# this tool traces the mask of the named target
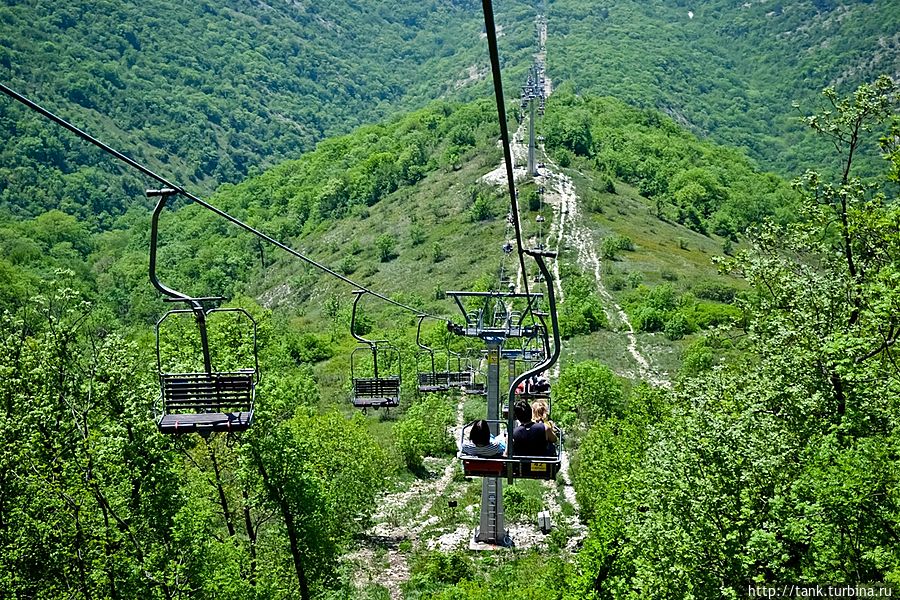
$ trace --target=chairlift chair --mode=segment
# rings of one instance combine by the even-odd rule
[[[402,374],[400,355],[399,351],[385,340],[367,340],[356,333],[355,326],[358,302],[362,296],[368,292],[364,290],[354,290],[356,296],[352,309],[350,330],[352,336],[360,342],[359,346],[351,352],[350,363],[351,379],[352,383],[351,402],[354,407],[363,409],[374,408],[391,408],[399,405]],[[372,377],[357,377],[358,365],[361,360],[360,355],[365,352],[371,353],[372,371]],[[383,358],[388,358],[390,363],[396,361],[397,367],[396,374],[383,376],[379,373],[378,358],[380,353]]]
[[[417,327],[416,342],[417,346],[421,349],[416,358],[418,389],[419,393],[434,393],[445,392],[450,389],[449,354],[447,358],[448,362],[448,370],[436,371],[435,350],[421,342],[421,329],[426,315],[420,315]],[[422,369],[420,359],[425,359],[426,365],[430,365],[430,368]]]
[[[479,395],[484,396],[487,394],[486,383],[483,379],[479,381],[479,370],[475,367],[471,357],[467,355],[466,360],[467,368],[469,372],[469,376],[467,381],[463,386],[463,391],[469,395]]]
[[[190,308],[169,310],[156,323],[156,343],[157,367],[160,384],[160,404],[157,428],[163,434],[199,433],[205,436],[215,432],[237,433],[247,429],[252,425],[256,385],[259,380],[257,341],[257,324],[250,314],[242,308],[206,308],[204,304],[220,301],[222,297],[190,297],[161,283],[156,274],[158,231],[159,217],[169,197],[176,194],[176,190],[167,188],[160,190],[148,190],[147,195],[160,197],[152,215],[149,274],[152,285],[164,295],[167,302],[185,302]],[[252,334],[253,366],[227,371],[214,370],[210,352],[207,325],[210,316],[219,313],[234,313],[250,323]],[[178,315],[192,315],[197,324],[204,367],[203,371],[174,372],[164,369],[160,345],[161,327],[165,321]]]
[[[231,432],[242,432],[252,425],[256,385],[259,379],[256,346],[256,336],[257,324],[246,310],[238,308],[203,308],[200,301],[190,309],[170,310],[161,317],[156,326],[156,342],[158,373],[160,382],[162,410],[156,426],[164,434]],[[210,352],[207,339],[207,326],[210,316],[227,312],[238,313],[251,324],[254,353],[254,363],[253,367],[226,371],[213,370],[210,360]],[[160,329],[165,321],[180,314],[193,315],[199,328],[205,367],[204,371],[172,372],[164,370],[160,346]]]
[[[468,454],[458,451],[457,458],[461,461],[464,477],[502,477],[511,475],[515,479],[555,480],[560,468],[563,442],[561,432],[553,453],[546,456],[523,456],[519,455],[491,457],[481,457]],[[467,433],[471,428],[474,421],[463,427],[461,434],[459,447],[462,448],[466,440]],[[506,425],[506,421],[488,420],[488,424],[494,427],[501,425]]]
[[[463,368],[462,354],[452,351],[448,346],[447,350],[448,354],[448,386],[451,388],[457,388],[465,390],[474,384],[474,372],[467,358],[467,368]],[[450,363],[455,357],[456,369],[455,371],[450,370]]]

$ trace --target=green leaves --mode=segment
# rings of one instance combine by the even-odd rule
[[[558,381],[552,388],[553,410],[553,419],[558,420],[563,426],[574,425],[580,422],[590,425],[621,414],[624,404],[622,384],[609,368],[595,361],[586,361],[567,366],[562,372]]]

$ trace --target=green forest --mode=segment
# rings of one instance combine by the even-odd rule
[[[160,213],[156,274],[166,287],[246,312],[209,312],[206,328],[213,369],[232,372],[258,367],[251,427],[242,432],[163,434],[161,373],[199,373],[206,369],[196,321],[160,295],[149,282],[153,182],[9,98],[0,101],[0,424],[0,597],[20,599],[228,598],[381,600],[531,598],[567,600],[749,598],[784,584],[859,585],[873,597],[900,590],[900,374],[896,344],[900,331],[900,116],[896,6],[889,2],[684,3],[497,2],[496,29],[514,162],[522,243],[554,251],[548,280],[504,247],[516,243],[481,5],[467,1],[173,4],[156,0],[148,4],[5,3],[0,9],[0,80],[229,214],[331,270],[330,275],[177,194]],[[483,478],[466,476],[457,454],[467,424],[486,417],[486,398],[469,390],[419,391],[431,358],[448,371],[472,368],[477,382],[487,378],[483,341],[452,333],[463,317],[447,290],[535,292],[556,292],[562,351],[551,375],[550,416],[563,433],[559,475],[546,481],[505,478],[501,496],[512,547],[475,550]],[[399,352],[378,357],[381,371],[401,378],[398,407],[360,410],[351,404],[355,378],[375,376],[354,336],[383,340]],[[537,120],[536,174],[526,171],[528,119],[517,95],[534,60],[545,62],[552,89]],[[504,360],[499,395],[521,370]],[[503,348],[514,355],[526,342],[510,338]],[[353,309],[355,285],[371,292]]]
[[[845,94],[883,74],[897,78],[900,8],[894,1],[803,0],[791,2],[747,1],[743,2],[667,0],[610,2],[588,2],[581,0],[555,0],[550,6],[554,35],[549,36],[547,53],[558,78],[575,84],[576,91],[615,96],[638,106],[657,109],[691,130],[741,150],[783,176],[797,176],[808,168],[837,168],[840,162],[827,152],[829,147],[798,123],[802,113],[793,105],[813,106],[823,88],[830,86]],[[868,175],[874,176],[881,170],[875,151],[859,164]]]

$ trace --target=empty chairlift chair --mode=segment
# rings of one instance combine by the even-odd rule
[[[365,410],[369,408],[390,408],[399,406],[401,385],[400,356],[399,351],[385,340],[368,340],[357,334],[355,330],[357,307],[360,298],[367,292],[363,290],[355,290],[356,297],[351,318],[351,335],[362,344],[351,353],[351,402],[353,406]],[[363,356],[371,356],[371,374],[367,371],[365,376],[361,375]],[[397,365],[397,372],[384,376],[384,363]],[[383,367],[379,368],[379,356]]]
[[[437,371],[436,365],[435,350],[421,342],[421,329],[426,315],[420,315],[417,328],[416,343],[421,350],[416,356],[417,370],[417,388],[420,393],[427,393],[444,392],[449,390],[451,386],[449,380],[450,371],[446,370]]]
[[[465,391],[472,388],[474,384],[474,372],[469,361],[466,359],[465,367],[460,353],[454,352],[448,348],[448,387],[461,389]],[[454,358],[456,370],[449,370],[453,363]]]
[[[473,395],[486,395],[486,384],[483,376],[475,366],[474,362],[468,352],[465,361],[468,373],[467,380],[463,386],[463,390],[466,394]]]
[[[161,394],[161,413],[157,423],[159,431],[166,434],[231,432],[236,433],[248,429],[252,423],[256,387],[259,377],[256,355],[256,323],[245,310],[236,308],[214,309],[205,310],[199,304],[195,308],[168,311],[157,324],[157,357]],[[207,336],[207,326],[209,318],[222,313],[236,314],[247,322],[252,333],[253,363],[247,368],[237,368],[226,370],[216,370],[212,367]],[[204,370],[177,371],[165,370],[160,348],[161,328],[168,319],[182,314],[193,315],[199,328]]]
[[[192,298],[159,282],[156,274],[158,227],[159,216],[165,207],[167,199],[178,192],[172,189],[150,190],[147,195],[160,197],[154,210],[151,223],[150,282],[163,294],[167,302],[185,302],[190,308],[167,311],[156,324],[157,367],[160,384],[160,402],[157,425],[159,431],[165,434],[199,433],[205,435],[216,432],[242,432],[252,425],[256,385],[259,379],[258,357],[256,343],[256,323],[248,312],[240,308],[206,308],[204,304],[220,301],[221,297]],[[208,327],[209,317],[222,314],[234,315],[237,321],[243,323],[250,335],[238,345],[248,350],[253,356],[220,358],[221,362],[246,361],[244,366],[229,365],[228,370],[216,370],[211,354]],[[186,336],[177,336],[177,364],[189,366],[172,369],[165,366],[161,349],[162,329],[167,320],[189,315],[195,321],[199,338],[199,349],[202,359],[202,370],[197,359],[184,361],[183,354]]]

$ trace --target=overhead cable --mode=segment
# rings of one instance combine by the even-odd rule
[[[527,272],[524,259],[526,252],[523,243],[517,201],[514,174],[514,168],[509,136],[503,91],[497,40],[492,4],[492,0],[482,0],[485,25],[491,64],[494,89],[501,134],[501,140],[506,168],[511,207],[511,213],[515,230],[518,256],[523,276],[525,294],[529,294]]]
[[[281,242],[232,216],[223,210],[203,200],[180,186],[169,181],[133,159],[125,155],[5,85],[0,82],[0,91],[29,108],[54,122],[133,168],[219,216],[327,274],[388,303],[420,316],[424,315],[440,321],[450,322],[447,318],[435,316],[399,302],[366,287],[293,249]]]

